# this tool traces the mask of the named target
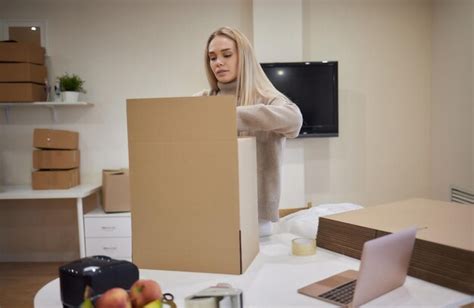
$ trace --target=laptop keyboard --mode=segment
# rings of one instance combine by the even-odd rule
[[[356,283],[356,280],[354,280],[350,282],[337,287],[320,295],[319,296],[319,297],[344,304],[348,304],[352,301]]]

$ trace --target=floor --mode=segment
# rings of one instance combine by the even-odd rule
[[[48,282],[58,277],[58,269],[63,263],[52,262],[42,263],[36,263],[12,262],[4,263],[0,262],[0,308],[21,308],[25,307],[29,308],[33,307],[33,300],[36,293],[40,288]]]

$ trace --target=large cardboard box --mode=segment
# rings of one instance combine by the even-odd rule
[[[168,270],[240,274],[244,272],[257,254],[259,249],[257,201],[256,160],[256,144],[254,138],[237,139],[235,102],[232,97],[207,97],[147,99],[127,99],[127,110],[132,210],[132,259],[141,268]]]
[[[130,188],[129,169],[116,169],[114,170],[103,170],[102,175],[102,195],[103,199],[102,202],[103,208],[105,212],[125,212],[130,211],[131,207],[130,194]]]
[[[43,65],[45,58],[45,49],[35,44],[30,43],[10,42],[0,42],[0,62],[24,62],[38,64]]]
[[[78,168],[80,165],[80,154],[79,150],[33,150],[33,169],[67,169]]]
[[[56,149],[73,150],[78,149],[79,137],[79,132],[61,130],[43,129],[35,129],[33,135],[33,147],[41,149]]]
[[[45,86],[43,85],[32,83],[0,83],[0,102],[24,102],[45,101],[47,97]]]
[[[71,188],[80,184],[80,177],[79,168],[67,170],[53,170],[55,171],[44,170],[34,171],[32,174],[32,187],[34,190],[55,189],[67,189]]]
[[[474,235],[473,231],[474,219],[474,207],[455,203],[423,199],[412,199],[403,201],[386,204],[320,218],[318,227],[317,240],[318,246],[357,258],[361,257],[362,248],[365,241],[412,226],[416,226],[420,228],[417,234],[414,251],[409,270],[409,275],[463,292],[473,294],[474,290]]]
[[[45,84],[47,77],[47,70],[45,66],[35,64],[27,63],[0,63],[0,82],[29,82],[41,84]]]

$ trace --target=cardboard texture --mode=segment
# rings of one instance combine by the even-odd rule
[[[409,271],[409,275],[469,294],[474,294],[474,236],[472,229],[474,218],[474,207],[455,203],[423,199],[412,199],[324,217],[319,218],[317,238],[318,246],[360,259],[363,245],[365,241],[412,226],[417,226],[421,229],[417,233],[417,237]]]
[[[130,188],[129,169],[117,169],[115,170],[102,170],[102,195],[103,199],[102,202],[103,208],[105,212],[126,212],[130,211],[131,207],[130,194]]]
[[[131,198],[132,202],[132,255],[134,263],[141,268],[168,270],[241,274],[251,264],[259,249],[258,232],[256,161],[256,146],[254,138],[237,139],[235,102],[232,97],[211,97],[144,99],[127,99],[127,111],[129,146]]]
[[[0,82],[29,82],[41,84],[45,84],[47,77],[47,71],[45,66],[35,64],[27,63],[0,63]]]
[[[0,83],[0,102],[24,102],[45,101],[47,97],[46,89],[45,89],[44,85],[41,85],[33,83]]]
[[[80,154],[79,150],[33,150],[33,169],[67,169],[78,168],[80,165]]]
[[[45,170],[34,171],[32,174],[32,187],[34,190],[55,189],[67,189],[71,188],[80,184],[80,177],[79,168],[67,170],[43,171]]]
[[[41,149],[56,149],[73,150],[78,149],[79,138],[79,134],[77,132],[61,130],[43,129],[35,129],[33,135],[33,147]]]
[[[38,64],[43,65],[45,58],[45,49],[35,44],[29,43],[7,42],[0,42],[0,62],[24,62]]]

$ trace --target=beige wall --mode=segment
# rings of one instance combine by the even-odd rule
[[[474,4],[472,0],[436,0],[433,7],[433,39],[432,48],[433,52],[432,69],[432,197],[438,199],[448,200],[450,185],[474,191],[474,105],[472,90],[474,86],[473,71],[473,33]]]
[[[305,140],[305,152],[306,191],[307,197],[316,203],[341,201],[372,205],[416,196],[430,197],[430,135],[431,22],[431,1],[381,1],[375,0],[341,1],[307,1],[304,5],[304,60],[339,60],[339,106],[340,134],[339,138]]]

